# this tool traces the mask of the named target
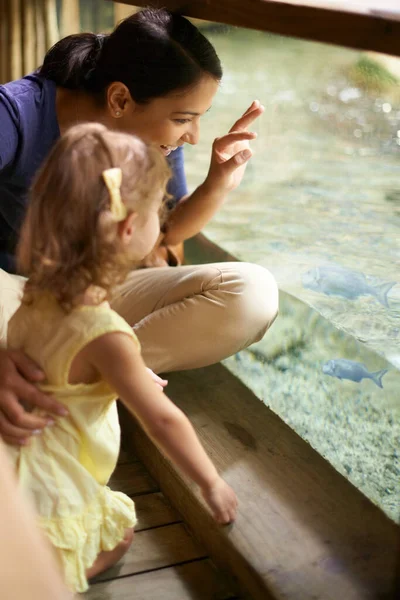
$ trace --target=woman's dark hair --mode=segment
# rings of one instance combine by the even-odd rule
[[[218,57],[212,45],[191,22],[180,15],[161,9],[146,8],[132,15],[121,22],[110,35],[97,35],[90,33],[71,35],[59,41],[49,50],[39,71],[40,75],[53,81],[59,86],[100,95],[113,81],[120,81],[127,86],[133,99],[139,103],[144,103],[153,98],[164,96],[173,91],[185,89],[197,83],[205,73],[219,81],[222,77],[222,68]]]

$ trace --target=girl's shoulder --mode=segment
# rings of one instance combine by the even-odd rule
[[[43,348],[64,348],[68,353],[82,347],[91,341],[107,333],[120,332],[128,335],[139,343],[129,324],[105,302],[97,305],[81,305],[66,313],[50,294],[44,294],[30,304],[22,304],[10,321],[8,339],[13,347],[20,347],[26,344],[31,345],[39,345]]]
[[[129,336],[134,342],[140,353],[140,344],[138,339],[129,324],[105,302],[97,305],[81,305],[73,310],[66,316],[61,330],[57,332],[57,348],[63,348],[62,359],[67,365],[71,365],[74,358],[87,346],[107,334],[114,333],[122,333]]]
[[[86,331],[97,332],[100,336],[102,331],[103,333],[119,331],[127,333],[132,337],[136,337],[133,333],[132,328],[123,317],[113,310],[108,302],[104,302],[94,305],[81,305],[72,310],[68,315],[67,319],[70,327],[77,328],[85,327]]]

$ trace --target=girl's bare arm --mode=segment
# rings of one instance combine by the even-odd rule
[[[181,410],[154,383],[151,376],[147,370],[135,342],[124,333],[109,333],[90,343],[81,353],[82,359],[89,361],[109,384],[115,389],[124,405],[137,417],[153,440],[160,445],[170,459],[201,488],[203,494],[218,521],[224,523],[232,521],[236,514],[236,498],[230,487],[220,478],[216,469],[203,448],[190,422]]]

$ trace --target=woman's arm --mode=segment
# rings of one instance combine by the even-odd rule
[[[198,484],[216,519],[223,524],[235,519],[237,501],[234,493],[228,485],[220,478],[216,469],[203,448],[191,424],[182,411],[169,400],[159,387],[155,386],[153,381],[145,366],[135,342],[124,333],[110,333],[94,340],[80,354],[81,359],[90,363],[116,391],[124,404],[139,420],[145,429],[155,442],[160,445],[170,459],[189,477]]]
[[[258,101],[254,101],[248,109],[225,136],[216,139],[213,144],[210,168],[205,182],[190,195],[182,199],[173,211],[167,223],[166,232],[162,244],[175,245],[197,234],[210,220],[223,203],[228,193],[239,185],[243,177],[247,163],[252,155],[249,145],[249,141],[255,138],[257,134],[247,131],[248,127],[263,113],[264,108]]]
[[[41,417],[31,414],[24,409],[22,405],[28,405],[32,407],[39,407],[50,413],[66,416],[67,412],[65,408],[51,397],[40,391],[35,384],[43,380],[46,375],[26,356],[22,352],[0,349],[0,437],[9,444],[26,444],[33,432],[42,429],[53,422],[53,416]],[[2,170],[12,165],[17,154],[19,145],[18,121],[19,117],[8,99],[0,88],[0,185],[1,181]],[[15,278],[0,269],[0,291],[1,295],[0,310],[0,329],[6,330],[6,319],[9,312],[10,305],[17,307],[19,303],[14,298],[18,297],[23,288],[19,278]]]
[[[36,525],[34,512],[23,497],[13,472],[4,447],[0,441],[0,565],[0,581],[1,597],[5,599],[22,600],[72,600],[72,594],[68,592],[63,582],[59,567],[54,557],[49,544],[44,538]]]
[[[12,163],[14,160],[18,150],[18,141],[19,143],[18,130],[15,121],[14,121],[10,112],[10,108],[6,105],[7,100],[0,95],[0,172]]]

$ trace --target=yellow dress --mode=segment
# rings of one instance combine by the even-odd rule
[[[8,348],[22,349],[46,372],[46,384],[40,388],[51,393],[69,409],[69,416],[56,418],[55,426],[45,428],[40,435],[32,436],[28,446],[19,448],[8,446],[21,485],[31,496],[39,517],[39,523],[58,553],[64,570],[67,585],[73,592],[84,592],[88,587],[85,571],[91,567],[100,552],[112,550],[124,538],[125,530],[137,524],[133,500],[123,494],[110,490],[107,483],[116,465],[119,453],[120,435],[115,392],[103,381],[87,384],[68,384],[69,367],[77,353],[92,340],[108,332],[124,332],[139,343],[130,326],[106,304],[95,306],[80,306],[67,315],[51,295],[43,295],[31,305],[22,305],[10,320],[8,331]],[[44,410],[34,409],[35,414],[44,414]]]

